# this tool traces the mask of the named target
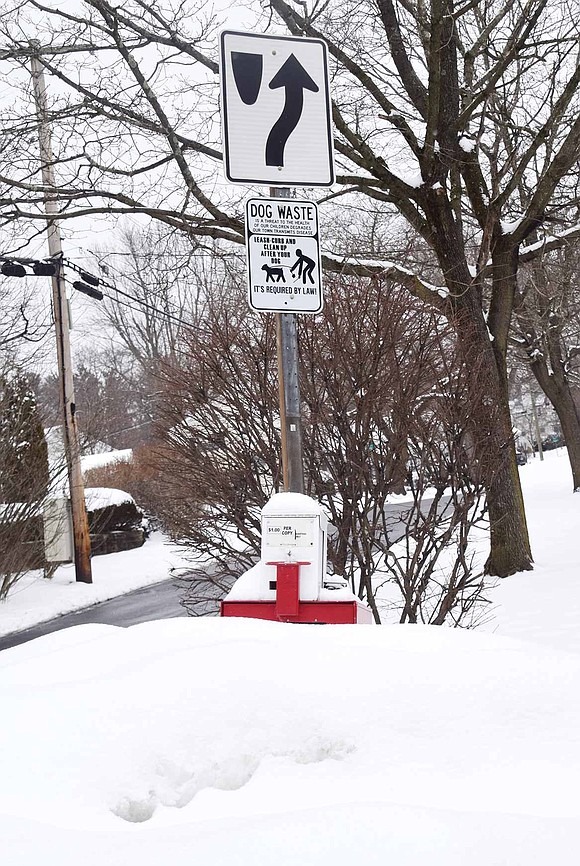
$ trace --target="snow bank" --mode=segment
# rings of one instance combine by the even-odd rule
[[[529,531],[534,559],[534,571],[519,573],[499,582],[488,595],[492,603],[485,628],[501,634],[536,641],[546,645],[580,653],[580,555],[578,545],[578,536],[580,529],[580,493],[573,493],[572,476],[566,450],[562,448],[546,452],[544,462],[536,457],[520,468]]]
[[[571,472],[562,449],[520,468],[537,568],[500,582],[489,594],[493,602],[487,633],[418,626],[299,626],[238,619],[177,619],[143,624],[126,630],[103,625],[81,626],[0,653],[0,705],[2,709],[0,817],[3,862],[16,866],[112,866],[202,863],[206,866],[354,866],[508,866],[574,865],[579,861],[580,687],[580,588],[577,545],[580,495],[572,495]],[[26,577],[0,609],[0,622],[9,631],[167,576],[178,557],[156,534],[140,549],[93,559],[94,585],[75,584],[73,568],[60,569],[52,582]]]
[[[350,866],[355,863],[407,866],[481,866],[578,862],[580,803],[575,793],[580,769],[580,657],[492,635],[431,627],[298,626],[247,620],[205,618],[152,622],[125,630],[104,626],[82,626],[0,653],[0,705],[4,708],[0,756],[4,782],[0,794],[0,829],[4,862],[21,866],[74,866],[188,864]]]

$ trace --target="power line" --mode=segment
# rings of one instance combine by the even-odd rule
[[[122,271],[112,265],[107,264],[104,268],[100,261],[98,264],[99,270],[102,270],[109,277],[109,270],[114,270],[119,278],[133,285],[138,289],[143,289],[143,284],[139,282],[133,277],[125,272]],[[165,258],[164,252],[158,253],[149,253],[141,254],[145,257],[154,255],[161,258]],[[119,291],[116,286],[116,284],[107,283],[106,279],[102,277],[97,278],[102,281],[104,285],[109,285],[117,291]],[[132,255],[129,253],[125,253],[121,252],[117,255]],[[197,286],[200,292],[204,290],[204,287]],[[178,310],[178,308],[174,306],[174,310]]]
[[[206,336],[210,336],[210,331],[190,322],[175,314],[160,308],[125,291],[102,277],[95,277],[73,262],[60,256],[53,256],[42,259],[0,256],[3,275],[20,277],[55,275],[59,262],[80,275],[81,280],[72,282],[65,276],[63,281],[76,290],[80,291],[99,301],[105,298],[113,302],[137,312],[142,312],[142,308],[148,309],[158,315]],[[112,295],[108,292],[103,292],[101,287],[107,288],[111,291],[128,299],[130,303]],[[126,279],[137,286],[140,285],[125,275]],[[26,267],[34,269],[32,274],[26,273]],[[16,271],[9,270],[15,268],[19,269]],[[61,271],[61,280],[63,275]]]
[[[147,309],[148,309],[166,318],[179,324],[198,331],[207,335],[209,332],[194,324],[174,315],[168,311],[162,310],[149,303],[134,296],[116,287],[112,287],[113,291],[118,293]],[[114,298],[112,295],[104,293],[107,298],[125,306],[130,306],[126,301],[122,301],[118,298]]]
[[[203,329],[199,326],[176,317],[162,310],[159,310],[151,305],[132,297],[126,293],[122,293],[133,300],[164,317],[179,324],[206,336],[210,335],[209,331]],[[136,312],[142,312],[142,309],[132,304],[115,297],[107,293],[103,293],[104,297],[122,306],[130,309]]]
[[[136,312],[141,312],[141,310],[133,305],[134,303],[178,324],[208,336],[210,335],[210,331],[158,307],[127,292],[115,285],[102,278],[91,277],[97,282],[100,289],[107,288],[119,295],[121,295],[130,300],[132,304],[123,301],[107,292],[102,292],[104,297],[114,302],[131,309]],[[65,259],[64,262],[68,267],[76,271],[83,277],[91,276],[87,272],[74,263]],[[76,288],[73,282],[72,287]]]
[[[118,288],[116,284],[109,283],[105,280],[102,280],[103,285],[110,287],[116,292],[125,296],[132,300],[145,306],[149,306],[153,309],[158,309],[137,297]],[[196,329],[200,327],[184,321],[179,314],[179,308],[173,305],[173,312],[169,312],[159,310],[160,314],[175,318],[175,320],[186,324],[187,326]],[[126,274],[122,274],[122,278],[141,290],[142,285],[133,278]]]

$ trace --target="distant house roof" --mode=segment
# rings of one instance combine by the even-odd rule
[[[123,449],[121,450],[113,450],[101,453],[86,455],[81,455],[81,466],[83,472],[108,466],[120,463],[128,463],[132,462],[133,456],[133,449]]]

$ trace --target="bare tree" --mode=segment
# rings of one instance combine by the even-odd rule
[[[300,323],[300,372],[305,414],[304,442],[308,493],[323,503],[333,525],[328,556],[335,573],[346,579],[357,594],[369,602],[379,622],[381,587],[387,581],[396,588],[399,616],[405,605],[392,561],[405,570],[415,588],[415,618],[439,623],[462,615],[478,597],[483,587],[481,572],[473,569],[466,546],[470,529],[481,517],[481,501],[488,470],[475,456],[469,429],[471,421],[466,382],[458,367],[454,335],[442,317],[422,309],[407,294],[378,279],[334,279],[328,287],[329,300],[320,319],[303,318]],[[165,368],[167,391],[164,407],[164,430],[156,453],[158,509],[172,535],[204,562],[193,574],[188,604],[208,603],[207,562],[212,561],[210,582],[222,590],[260,557],[260,509],[281,484],[275,365],[275,324],[271,316],[256,318],[242,303],[229,300],[213,307],[206,324],[212,336],[206,340],[192,334],[180,365]],[[422,558],[406,561],[404,551],[393,559],[393,544],[407,536],[422,549]],[[408,493],[404,506],[396,494]],[[436,567],[444,560],[448,573]]]
[[[534,377],[556,411],[564,436],[571,465],[574,491],[580,491],[580,364],[580,288],[578,280],[578,265],[580,253],[575,243],[548,254],[523,269],[520,281],[521,287],[516,296],[514,342],[524,355]]]
[[[369,601],[378,622],[382,582],[397,584],[395,607],[401,610],[400,596],[405,597],[401,620],[442,623],[454,609],[460,619],[479,598],[483,587],[482,567],[474,569],[467,547],[470,530],[482,521],[485,488],[495,472],[492,450],[480,453],[474,448],[472,393],[452,329],[441,315],[423,308],[406,293],[381,280],[343,280],[330,286],[330,298],[322,321],[304,321],[302,336],[303,396],[308,409],[305,427],[305,441],[312,494],[326,505],[335,529],[328,557],[337,572],[347,577],[354,591]],[[484,370],[477,370],[481,395],[487,394]],[[494,423],[495,407],[489,407],[489,425]],[[333,362],[325,364],[318,360],[319,353]]]
[[[484,4],[437,0],[416,4],[382,0],[312,4],[272,0],[265,11],[256,6],[257,26],[268,27],[271,15],[294,35],[326,38],[332,60],[334,137],[339,166],[337,190],[327,200],[349,207],[397,213],[431,253],[440,289],[399,262],[353,260],[352,245],[324,258],[327,269],[368,275],[375,272],[399,281],[424,302],[448,316],[457,333],[466,370],[483,366],[489,393],[483,401],[476,382],[472,382],[474,448],[482,453],[493,442],[497,470],[488,481],[487,498],[491,523],[491,550],[486,570],[500,576],[531,567],[531,554],[509,418],[506,355],[519,265],[538,256],[538,246],[527,239],[540,236],[546,250],[562,245],[562,236],[553,237],[551,226],[567,227],[567,240],[579,229],[570,223],[570,205],[577,200],[577,164],[580,152],[578,32],[574,8],[563,0],[492,0]],[[215,23],[193,5],[166,6],[141,0],[117,6],[105,0],[87,0],[73,11],[55,9],[35,0],[18,0],[2,19],[5,62],[26,65],[32,52],[39,53],[47,74],[59,82],[52,109],[64,220],[88,213],[144,213],[192,236],[243,242],[240,200],[215,185],[215,164],[221,160],[218,144]],[[0,199],[5,219],[39,220],[43,188],[26,143],[30,128],[23,111],[13,110],[6,119],[7,143],[0,165]],[[501,408],[493,430],[488,425],[488,401]],[[359,244],[359,250],[375,249],[374,240]]]
[[[106,324],[144,372],[154,370],[158,363],[173,356],[178,349],[183,329],[193,327],[202,320],[207,295],[220,290],[228,270],[228,258],[212,245],[201,245],[191,238],[153,223],[141,229],[124,228],[113,252],[101,248],[93,251],[99,275],[111,284],[98,308],[98,320]]]
[[[449,373],[440,377],[436,387],[417,401],[410,426],[411,436],[408,448],[408,499],[400,508],[399,519],[405,528],[403,537],[383,549],[384,561],[378,559],[372,587],[379,609],[393,607],[399,612],[399,622],[440,624],[445,623],[466,626],[478,623],[483,613],[485,584],[482,563],[478,562],[473,541],[473,531],[484,526],[486,480],[494,468],[474,458],[470,418],[470,392],[463,369],[447,345],[438,363]],[[488,452],[486,459],[491,462],[494,456]],[[398,590],[393,599],[392,583]],[[485,392],[485,381],[480,385]]]
[[[161,372],[167,389],[161,406],[162,442],[158,452],[158,464],[166,494],[160,504],[161,517],[177,539],[215,561],[218,574],[237,574],[249,567],[259,554],[259,512],[271,494],[281,489],[280,444],[277,420],[276,341],[275,324],[272,315],[256,320],[244,302],[226,300],[212,304],[206,319],[206,335],[192,334],[178,365],[166,366]]]
[[[39,298],[39,278],[22,278],[10,276],[0,273],[0,364],[10,359],[15,363],[18,358],[21,363],[29,364],[34,361],[39,362],[45,357],[47,348],[46,338],[51,328],[47,309],[48,305]],[[0,255],[0,265],[12,264],[8,257],[5,261]]]

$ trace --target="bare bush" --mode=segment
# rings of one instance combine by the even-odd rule
[[[486,484],[494,471],[492,453],[476,456],[472,431],[473,423],[465,374],[453,361],[453,354],[448,351],[440,356],[440,377],[432,393],[423,396],[416,405],[410,427],[407,457],[407,494],[404,502],[397,506],[399,519],[404,527],[404,533],[398,542],[392,532],[385,536],[390,543],[383,548],[383,557],[375,555],[376,570],[372,585],[378,608],[384,611],[396,610],[400,622],[466,625],[476,622],[482,614],[485,585],[482,561],[478,560],[473,530],[487,525],[485,495]],[[495,414],[490,406],[490,417]]]
[[[97,487],[119,489],[127,492],[144,511],[147,515],[153,526],[160,524],[160,513],[162,509],[162,497],[158,463],[158,453],[156,448],[150,444],[133,449],[132,459],[128,461],[117,461],[102,467],[91,469],[84,473],[85,482],[87,487]]]
[[[383,281],[335,279],[328,287],[324,314],[300,321],[300,371],[303,406],[306,491],[324,504],[334,528],[330,536],[329,559],[335,572],[347,578],[358,596],[367,600],[380,622],[377,591],[386,580],[398,590],[398,616],[410,621],[458,622],[479,597],[483,584],[480,573],[475,577],[468,549],[469,532],[481,516],[483,492],[491,477],[491,468],[474,448],[473,387],[459,361],[453,331],[434,312],[426,312],[405,293]],[[274,316],[254,317],[241,301],[215,305],[206,321],[210,338],[192,337],[179,365],[165,367],[164,436],[156,454],[162,519],[175,538],[204,561],[193,573],[189,607],[207,599],[206,580],[222,589],[260,557],[260,509],[281,484]],[[394,562],[392,545],[403,537],[408,541],[408,554],[399,551]],[[400,508],[397,497],[407,492],[410,503]],[[212,576],[203,580],[210,559]]]

